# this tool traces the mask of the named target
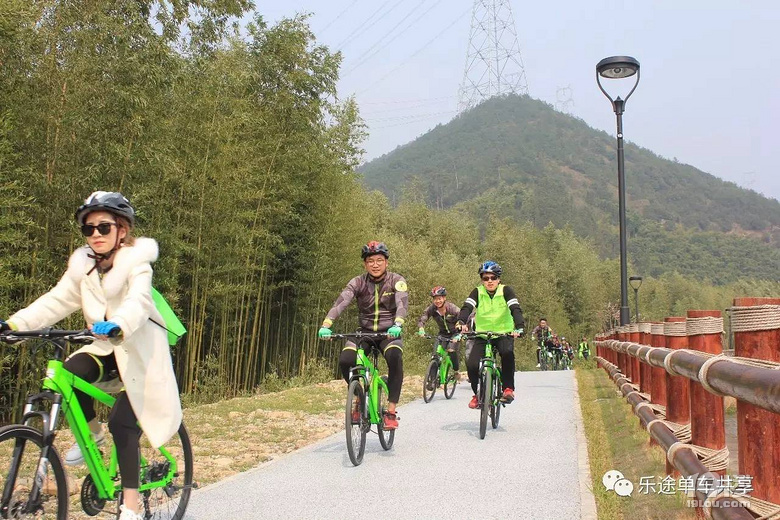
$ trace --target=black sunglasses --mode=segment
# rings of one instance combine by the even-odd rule
[[[481,278],[483,282],[484,281],[494,281],[498,280],[498,278],[494,276],[486,276]]]
[[[115,222],[103,222],[97,225],[85,224],[81,226],[81,231],[84,237],[91,237],[94,233],[96,228],[100,234],[104,236],[110,234],[111,230],[111,227],[117,225]]]

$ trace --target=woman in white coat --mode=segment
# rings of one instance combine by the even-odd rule
[[[80,309],[88,325],[98,339],[74,353],[65,363],[65,368],[90,382],[103,381],[112,370],[118,371],[124,386],[109,416],[108,425],[116,446],[123,489],[122,520],[139,520],[139,443],[142,430],[154,447],[162,445],[176,433],[181,423],[182,412],[165,329],[160,324],[164,323],[153,302],[151,293],[152,263],[158,256],[157,242],[148,238],[134,238],[131,233],[135,220],[135,212],[128,200],[119,193],[98,191],[92,194],[76,212],[76,218],[88,243],[71,254],[67,271],[54,288],[0,324],[0,329],[32,330],[51,325]],[[92,399],[77,390],[77,396],[96,441],[103,442],[104,433],[95,415]],[[76,444],[66,455],[65,462],[74,465],[84,461]]]

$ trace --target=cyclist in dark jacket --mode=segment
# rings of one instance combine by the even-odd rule
[[[456,339],[458,332],[455,327],[460,309],[454,304],[446,300],[447,293],[446,288],[442,286],[436,286],[431,290],[432,304],[424,310],[418,321],[418,336],[425,336],[425,324],[431,317],[436,322],[439,328],[438,335],[451,340],[444,345],[449,355],[452,362],[456,377],[458,377],[459,364],[458,357],[458,343]]]
[[[362,247],[362,256],[366,273],[352,279],[338,297],[323,322],[318,334],[320,338],[326,339],[332,335],[331,326],[353,300],[357,301],[359,316],[359,331],[364,332],[388,333],[388,338],[379,343],[379,347],[388,365],[388,409],[383,419],[384,428],[390,430],[398,427],[396,407],[400,397],[403,378],[403,365],[401,332],[408,310],[408,290],[406,281],[401,275],[387,271],[389,255],[389,251],[384,243],[373,241]],[[354,342],[348,341],[339,356],[339,365],[344,379],[348,381],[351,368],[355,366],[357,358],[357,348]]]

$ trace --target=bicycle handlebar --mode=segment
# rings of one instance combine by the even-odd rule
[[[387,333],[378,333],[380,332],[373,333],[356,332],[352,333],[332,334],[328,338],[339,339],[385,339],[389,337]]]
[[[475,332],[471,332],[460,333],[461,337],[467,339],[479,338],[486,339],[496,339],[504,337],[513,337],[512,333],[500,333],[489,331]]]
[[[49,328],[44,329],[24,331],[16,331],[10,330],[0,333],[0,341],[8,343],[14,343],[30,339],[41,339],[50,342],[57,340],[63,340],[70,343],[79,344],[90,344],[97,338],[89,329],[73,330],[69,330]],[[120,333],[120,329],[115,329],[108,337],[116,337]]]

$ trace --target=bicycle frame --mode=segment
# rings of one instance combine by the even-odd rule
[[[447,373],[449,368],[453,366],[449,353],[444,347],[443,345],[453,340],[450,338],[439,336],[426,336],[426,338],[431,339],[431,338],[435,339],[437,347],[435,351],[432,355],[432,359],[438,358],[439,368],[439,381],[442,386],[447,383]]]
[[[488,337],[485,347],[485,355],[480,361],[479,372],[486,368],[492,371],[494,378],[494,380],[500,383],[501,379],[501,370],[497,365],[495,356],[493,352],[492,338]],[[485,396],[489,398],[491,396]]]
[[[118,465],[116,447],[112,446],[108,467],[104,464],[101,453],[91,434],[83,411],[75,395],[75,390],[81,391],[108,407],[112,407],[116,401],[114,397],[65,369],[62,360],[56,357],[47,363],[46,375],[42,383],[43,392],[29,396],[25,405],[22,423],[29,425],[30,420],[37,415],[43,420],[43,430],[45,442],[50,443],[61,406],[76,441],[80,448],[100,498],[114,501],[121,489],[121,485],[117,483]],[[178,470],[176,459],[163,446],[158,449],[170,463],[167,474],[160,480],[140,484],[138,491],[142,492],[157,488],[165,487],[174,477]],[[51,400],[53,404],[50,412],[33,410],[35,402]],[[140,467],[145,468],[146,462],[142,457]],[[145,476],[142,472],[140,476],[142,483]]]
[[[381,377],[375,365],[377,360],[378,352],[377,347],[371,347],[374,360],[373,364],[362,345],[364,339],[357,346],[357,357],[356,366],[351,369],[350,381],[357,378],[361,379],[368,392],[368,397],[367,401],[368,407],[369,420],[371,424],[378,424],[383,420],[379,413],[379,388],[381,387],[388,396],[389,392],[387,385]]]

